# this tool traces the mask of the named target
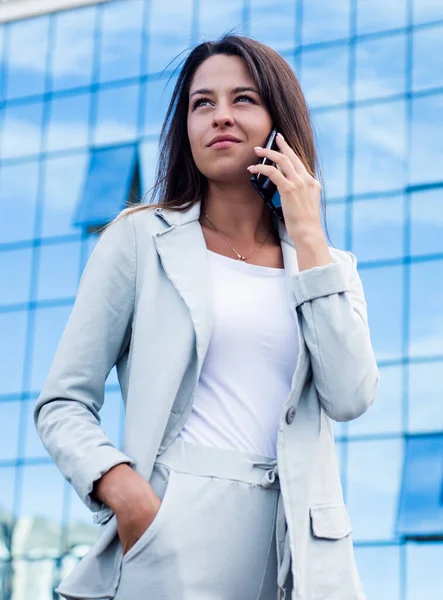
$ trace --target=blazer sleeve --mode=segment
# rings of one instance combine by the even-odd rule
[[[341,255],[345,260],[337,260],[333,255],[334,263],[302,271],[293,276],[293,290],[296,300],[295,309],[301,312],[303,336],[310,353],[314,381],[323,409],[330,418],[336,421],[349,421],[362,415],[372,405],[377,392],[379,380],[379,371],[371,342],[367,314],[367,307],[362,284],[357,269],[357,261],[354,253],[341,251]]]
[[[130,338],[135,292],[136,257],[134,228],[131,215],[125,215],[120,220],[108,226],[97,242],[82,274],[73,308],[55,354],[49,373],[35,406],[34,421],[43,444],[51,457],[66,479],[71,483],[81,499],[93,512],[104,509],[105,505],[91,496],[94,482],[116,464],[125,463],[135,466],[134,461],[114,446],[101,428],[99,413],[104,401],[105,382],[111,370],[125,351]]]

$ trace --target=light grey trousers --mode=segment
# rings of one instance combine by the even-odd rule
[[[264,456],[191,444],[178,437],[165,452],[157,457],[150,482],[155,492],[163,500],[160,509],[148,529],[122,559],[121,577],[114,600],[277,600],[279,593],[277,582],[278,566],[276,528],[276,517],[280,489],[275,460]],[[291,585],[289,568],[288,582],[283,586],[286,593]]]

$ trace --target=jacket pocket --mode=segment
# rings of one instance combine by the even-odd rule
[[[313,535],[318,538],[337,540],[341,539],[351,534],[352,528],[346,506],[345,504],[325,504],[310,507],[310,515]]]

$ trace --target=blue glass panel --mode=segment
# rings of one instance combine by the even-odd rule
[[[35,215],[38,187],[39,164],[33,160],[22,164],[6,165],[0,166],[0,243],[6,243],[21,240],[28,240],[34,238]]]
[[[80,270],[81,241],[47,245],[40,246],[40,261],[37,291],[37,300],[50,299],[67,298],[75,296],[79,282]]]
[[[348,101],[348,73],[349,45],[345,44],[334,47],[322,48],[317,48],[302,52],[301,57],[301,73],[300,82],[308,103],[311,108],[321,106],[330,106],[340,104]]]
[[[63,501],[64,479],[57,467],[51,463],[47,465],[28,465],[21,467],[22,487],[19,503],[21,517],[38,517],[46,519],[53,525],[61,523],[63,512]],[[27,547],[32,546],[42,542],[36,539],[32,540],[30,535],[26,541]],[[50,541],[58,544],[57,535]]]
[[[380,267],[360,270],[360,274],[368,307],[369,323],[372,343],[378,360],[398,358],[403,355],[402,349],[403,277],[403,269],[400,265],[391,267]]]
[[[409,430],[411,433],[443,431],[443,412],[441,402],[441,391],[443,388],[443,364],[440,360],[435,362],[418,364],[411,363],[409,366],[409,407],[408,411],[409,421]]]
[[[50,114],[46,142],[46,151],[62,150],[87,146],[88,142],[89,126],[89,114],[90,96],[89,95],[77,95],[65,97],[52,98],[50,108]]]
[[[0,154],[3,159],[7,158],[24,156],[39,153],[41,149],[41,134],[43,106],[40,102],[27,105],[8,105],[4,110],[3,122],[0,131]]]
[[[72,310],[72,306],[56,306],[58,307],[42,308],[35,310],[35,326],[34,337],[32,347],[31,378],[30,387],[32,391],[40,391],[46,379],[61,337],[69,317]]]
[[[138,112],[139,92],[140,89],[138,85],[133,85],[122,87],[102,90],[97,93],[97,121],[95,127],[93,145],[105,144],[110,144],[132,140],[137,137]]]
[[[21,403],[18,401],[10,401],[6,402],[0,402],[0,460],[15,460],[18,446]]]
[[[413,53],[413,89],[418,90],[437,87],[443,85],[443,27],[437,27],[435,28],[429,28],[414,31]]]
[[[417,254],[436,253],[443,252],[443,191],[438,189],[411,195],[411,250],[412,254]]]
[[[102,14],[101,25],[100,80],[106,81],[138,76],[140,72],[143,21],[144,15],[144,0],[125,0],[106,4],[101,7]]]
[[[0,382],[1,380],[0,394],[12,394],[21,392],[23,383],[23,372],[24,364],[28,313],[23,311],[5,312],[0,312]]]
[[[440,123],[443,109],[443,94],[424,97],[417,97],[412,100],[412,109],[411,156],[410,183],[426,183],[434,181],[442,181],[442,172],[441,167],[443,159],[443,138],[439,127],[436,127],[436,123]]]
[[[428,263],[411,264],[410,327],[410,336],[409,351],[412,356],[430,356],[443,353],[443,321],[442,317],[443,295],[443,287],[435,283],[443,281],[443,261],[432,261]]]
[[[415,23],[419,23],[430,22],[443,19],[443,4],[434,0],[414,0],[413,5],[413,18]]]
[[[389,540],[396,536],[394,530],[401,476],[401,468],[403,456],[403,439],[393,439],[392,440],[350,441],[348,448],[347,504],[353,528],[353,537],[355,541],[366,540]]]
[[[85,186],[84,192],[75,215],[75,224],[81,226],[105,224],[116,216],[124,207],[127,200],[137,160],[137,145],[128,145],[105,148],[99,148],[92,151],[88,175]]]
[[[309,2],[303,2],[302,44],[307,44],[348,37],[350,33],[349,29],[350,19],[350,0],[339,0],[333,3],[331,2],[326,3],[322,0],[309,0]]]
[[[100,411],[101,425],[106,434],[116,447],[120,447],[121,443],[122,423],[122,417],[124,416],[123,409],[123,403],[121,395],[119,392],[111,392],[107,391],[102,409]]]
[[[406,600],[401,596],[400,575],[400,567],[401,561],[400,546],[378,546],[372,545],[368,547],[360,546],[355,547],[355,554],[357,565],[365,594],[366,600],[379,600],[383,599],[396,600]]]
[[[354,202],[352,210],[353,231],[352,242],[352,250],[357,256],[360,261],[402,257],[403,253],[404,214],[403,197],[391,197],[389,198]]]
[[[345,249],[346,247],[346,204],[342,202],[327,205],[326,216],[327,228],[333,245],[338,248]]]
[[[89,85],[91,83],[94,53],[94,41],[96,8],[92,6],[87,8],[61,12],[54,14],[54,42],[50,57],[51,61],[50,65],[52,89],[57,90]]]
[[[147,193],[154,184],[155,180],[155,172],[157,164],[157,160],[158,142],[145,142],[140,145],[141,190],[143,195]],[[145,199],[148,201],[149,197]]]
[[[0,101],[4,100],[5,92],[5,85],[6,83],[4,73],[6,56],[5,45],[6,45],[5,40],[5,35],[6,27],[4,24],[0,24]]]
[[[247,25],[249,25],[249,35],[253,38],[265,44],[270,46],[279,52],[293,48],[295,44],[295,24],[296,8],[294,0],[279,0],[278,9],[268,0],[251,0],[250,5],[251,15]]]
[[[14,508],[14,504],[13,500],[14,494],[14,488],[15,468],[11,467],[0,467],[0,489],[3,491],[0,495],[0,511],[1,515],[0,520],[9,521],[9,517],[12,515]]]
[[[166,2],[162,0],[151,0],[149,13],[148,47],[144,71],[150,73],[161,72],[173,60],[172,64],[168,67],[168,71],[178,66],[191,49],[191,32],[193,9],[193,0],[170,0]],[[177,55],[184,50],[188,50],[182,56]]]
[[[6,96],[10,98],[43,93],[45,88],[46,63],[48,51],[49,27],[49,17],[45,16],[38,18],[14,22],[9,25],[8,38],[9,42],[6,49]]]
[[[414,436],[407,439],[406,446],[402,491],[399,505],[397,527],[398,535],[411,536],[443,535],[443,435],[435,435],[433,436]]]
[[[407,600],[441,600],[442,586],[443,543],[422,542],[416,543],[407,543],[407,553],[406,558],[408,567],[407,570]]]
[[[25,458],[49,458],[49,454],[43,445],[36,429],[33,415],[35,407],[35,400],[28,400],[23,402],[23,405],[25,413],[25,421],[26,427],[24,444],[24,448],[22,451]]]
[[[74,156],[58,157],[47,159],[44,172],[43,200],[42,237],[79,233],[77,228],[73,225],[73,219],[78,202],[81,195],[89,161],[89,156],[85,152]]]
[[[360,41],[356,48],[356,75],[355,96],[357,100],[361,100],[404,93],[406,76],[405,64],[406,50],[406,35],[397,35],[386,38]]]
[[[176,77],[172,77],[168,83],[168,78],[158,79],[154,79],[148,82],[144,87],[144,91],[145,97],[143,101],[145,106],[145,114],[144,133],[148,135],[156,135],[160,133],[161,128],[169,103],[171,99],[173,90],[176,83]]]
[[[407,157],[405,135],[405,101],[397,101],[378,105],[355,108],[355,137],[354,174],[353,188],[355,193],[378,192],[401,188],[405,185],[405,166]]]
[[[357,13],[357,31],[359,34],[382,31],[389,29],[402,27],[406,26],[407,10],[407,0],[400,0],[389,4],[383,0],[358,0]]]
[[[243,4],[242,0],[226,0],[222,3],[215,3],[211,0],[200,0],[199,5],[199,22],[198,27],[199,37],[199,41],[215,39],[231,30],[238,35],[245,34],[242,27],[242,14]]]
[[[3,283],[0,287],[0,305],[28,302],[29,300],[31,276],[32,258],[32,248],[23,248],[25,249],[7,250],[0,251],[0,272]]]
[[[323,173],[326,193],[328,198],[335,197],[342,197],[346,195],[346,173],[347,151],[348,119],[347,111],[343,110],[329,110],[331,111],[313,112],[312,120],[317,139],[318,149],[320,159]]]
[[[403,386],[402,384],[403,366],[380,367],[380,379],[378,391],[374,402],[367,412],[360,417],[348,423],[348,432],[349,436],[365,435],[388,434],[402,434],[402,398]]]

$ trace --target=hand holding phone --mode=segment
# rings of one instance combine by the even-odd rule
[[[277,187],[271,180],[269,177],[261,173],[254,173],[251,177],[251,181],[254,186],[269,208],[280,220],[284,220],[280,197]],[[277,130],[273,128],[267,140],[265,148],[280,151],[275,138],[276,138]],[[275,166],[275,163],[265,156],[257,163],[260,164]]]

